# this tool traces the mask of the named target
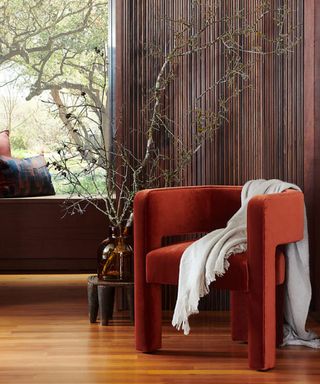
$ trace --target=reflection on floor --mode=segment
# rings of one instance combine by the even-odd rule
[[[320,379],[320,351],[299,347],[293,347],[277,350],[277,369],[264,373],[247,370],[247,345],[231,342],[228,313],[223,312],[207,312],[193,317],[191,322],[192,332],[187,338],[170,326],[170,313],[165,315],[163,331],[163,349],[155,354],[136,353],[134,346],[134,329],[128,320],[126,312],[118,313],[110,326],[103,327],[98,324],[89,324],[87,316],[86,281],[87,275],[9,275],[0,277],[0,301],[1,305],[0,330],[0,383],[56,384],[97,383],[227,383],[276,383],[280,382],[301,383],[318,383]],[[309,326],[320,332],[320,325],[311,320]]]

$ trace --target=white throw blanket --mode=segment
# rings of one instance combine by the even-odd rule
[[[245,252],[247,248],[247,235],[246,226],[248,201],[255,195],[278,193],[290,188],[300,190],[298,186],[275,179],[269,180],[258,179],[247,182],[242,189],[241,198],[241,207],[228,222],[226,228],[214,230],[190,245],[183,253],[180,264],[178,295],[172,322],[177,329],[183,328],[185,335],[189,334],[190,329],[188,319],[191,314],[198,313],[198,303],[200,298],[209,293],[209,284],[215,281],[217,276],[222,276],[229,267],[228,257],[233,254]],[[305,213],[304,228],[304,240],[286,245],[286,259],[287,276],[285,290],[285,307],[284,312],[285,320],[283,345],[304,345],[320,349],[320,341],[315,333],[304,330],[311,298],[311,287],[309,273],[309,258],[307,222]]]

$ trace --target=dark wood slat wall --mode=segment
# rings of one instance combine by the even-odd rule
[[[320,314],[320,261],[318,257],[320,250],[320,238],[318,234],[320,223],[320,202],[319,198],[320,190],[320,179],[318,176],[320,172],[320,158],[319,154],[320,142],[320,105],[318,101],[320,96],[320,26],[319,22],[320,16],[320,2],[317,0],[305,0],[305,37],[304,41],[305,57],[304,86],[305,101],[304,108],[304,130],[305,134],[304,138],[305,156],[304,160],[305,178],[305,191],[307,198],[307,205],[308,211],[314,213],[308,218],[312,220],[309,224],[309,234],[312,240],[311,245],[311,274],[313,282],[313,299],[315,308]]]
[[[320,170],[320,106],[319,102],[320,98],[320,22],[319,24],[320,16],[320,1],[314,0],[314,8],[315,12],[313,16],[314,36],[313,40],[314,44],[314,65],[313,82],[314,86],[313,91],[313,100],[314,104],[313,121],[314,137],[313,145],[314,143],[314,168],[313,173],[314,179],[313,190],[314,204],[313,208],[314,216],[314,230],[313,234],[314,242],[314,251],[317,256],[320,252],[320,237],[318,233],[320,226],[320,176],[319,178]],[[312,267],[314,282],[316,289],[313,293],[317,311],[320,313],[320,260],[315,256],[312,261],[313,263]]]
[[[271,56],[258,59],[251,71],[252,90],[244,90],[238,98],[233,99],[228,112],[228,121],[215,133],[212,141],[207,143],[183,173],[185,185],[198,184],[235,184],[239,185],[252,178],[278,178],[304,186],[303,63],[303,44],[299,44],[293,53],[286,57]],[[118,38],[118,78],[122,77],[122,87],[118,95],[118,124],[121,128],[123,139],[133,152],[142,155],[144,138],[137,133],[148,121],[150,116],[146,110],[148,92],[154,84],[160,61],[146,54],[146,47],[150,41],[159,44],[165,51],[168,40],[168,26],[160,19],[160,15],[175,18],[189,13],[192,2],[187,0],[121,0],[118,8],[121,32]],[[220,48],[216,47],[201,54],[182,60],[177,67],[177,77],[169,88],[164,102],[169,118],[176,122],[175,130],[187,143],[193,138],[192,115],[188,113],[194,106],[195,97],[221,76],[226,66]],[[241,8],[251,9],[259,4],[259,0],[222,1],[221,14],[227,14]],[[296,10],[291,17],[293,23],[303,25],[304,9],[304,0],[289,0],[289,4]],[[203,104],[207,109],[216,110],[218,97],[217,92],[204,97]],[[212,300],[221,308],[227,307],[227,294],[217,294]],[[263,28],[272,34],[272,18],[266,18],[263,22]],[[173,156],[175,151],[163,141],[163,145],[167,154]],[[208,37],[215,37],[219,32],[220,26],[208,32]],[[274,6],[281,4],[281,0],[274,0]],[[215,4],[215,0],[207,0],[207,3]]]
[[[303,46],[301,43],[289,57],[271,56],[258,60],[252,72],[253,91],[249,90],[242,93],[241,97],[233,100],[229,109],[227,123],[217,131],[214,138],[194,160],[185,173],[184,184],[199,184],[212,183],[241,184],[251,178],[265,177],[266,178],[277,177],[294,182],[303,187]],[[123,77],[121,118],[126,142],[137,154],[144,150],[142,136],[133,134],[146,124],[150,115],[145,112],[148,93],[154,83],[161,62],[146,54],[146,47],[149,42],[157,43],[165,49],[163,42],[167,40],[168,32],[164,22],[160,20],[160,15],[178,17],[182,12],[186,14],[191,3],[186,0],[123,0],[122,62],[121,69]],[[226,64],[217,50],[212,50],[200,55],[183,60],[177,68],[177,78],[168,90],[165,102],[169,117],[176,122],[176,130],[186,141],[192,139],[192,123],[189,111],[193,108],[196,95],[198,95],[223,73]],[[260,1],[246,0],[222,2],[224,12],[229,13],[236,9],[253,7]],[[291,0],[292,7],[298,11],[292,14],[292,22],[303,24],[303,0]],[[213,111],[216,107],[217,95],[209,95],[203,104]],[[271,18],[264,20],[264,29],[271,31],[272,25]],[[210,31],[213,36],[218,31]]]

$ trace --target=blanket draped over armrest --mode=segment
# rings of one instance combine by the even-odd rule
[[[226,228],[216,229],[193,243],[184,251],[180,263],[178,290],[178,295],[173,317],[172,324],[178,329],[183,328],[185,335],[189,334],[190,329],[188,319],[191,314],[198,313],[199,298],[209,293],[209,285],[216,280],[216,276],[222,276],[227,270],[229,266],[228,258],[233,254],[245,252],[247,248],[247,206],[250,199],[256,195],[278,193],[290,188],[300,190],[299,186],[276,179],[268,180],[259,179],[249,181],[244,185],[241,195],[241,207],[228,222]],[[287,273],[285,287],[285,305],[284,312],[285,320],[283,345],[304,345],[316,348],[320,348],[320,341],[315,333],[304,330],[311,298],[311,287],[309,273],[309,257],[307,221],[305,212],[304,225],[304,240],[286,245],[286,267]]]

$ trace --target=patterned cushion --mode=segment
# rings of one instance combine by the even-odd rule
[[[43,155],[22,159],[17,159],[0,155],[0,197],[15,197],[30,196],[53,195],[55,194],[50,175]]]
[[[5,156],[11,156],[10,144],[9,139],[9,131],[7,130],[5,130],[0,132],[0,155]]]

